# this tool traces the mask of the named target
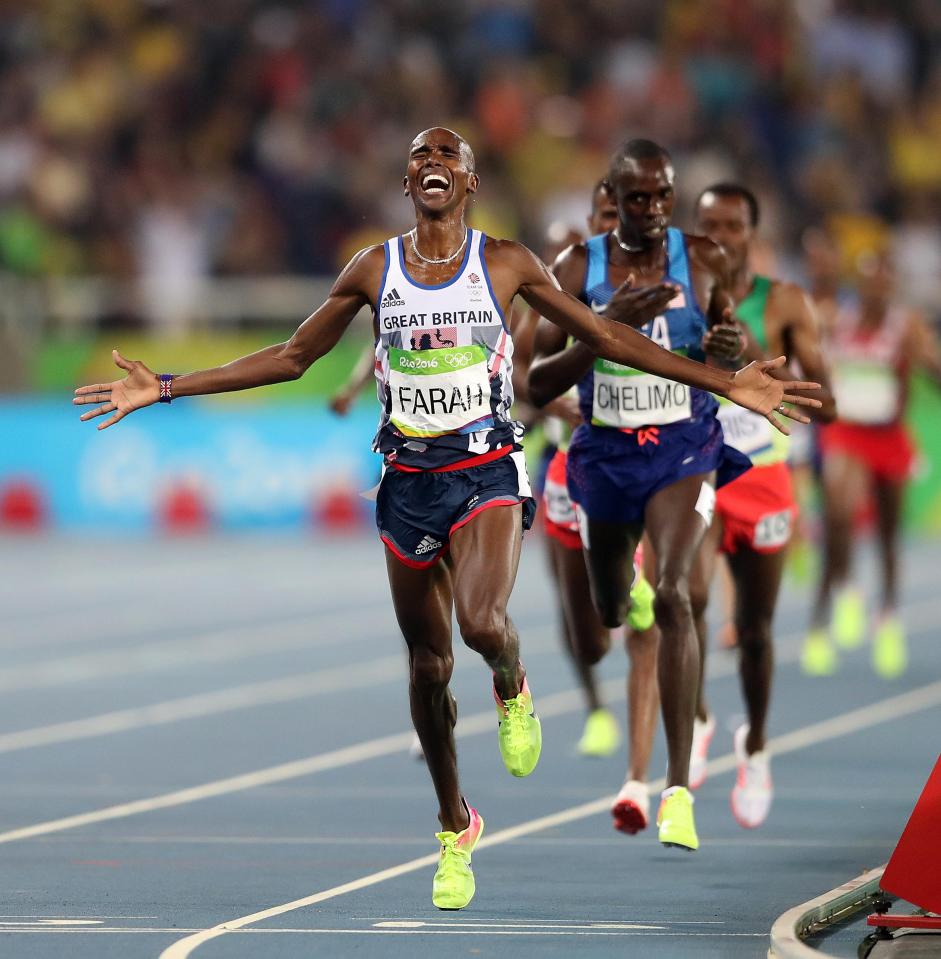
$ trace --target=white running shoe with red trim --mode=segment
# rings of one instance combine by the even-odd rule
[[[744,828],[755,828],[763,823],[769,814],[773,798],[773,788],[770,770],[770,756],[765,750],[750,754],[746,752],[745,745],[749,729],[748,724],[742,724],[734,734],[734,750],[737,761],[737,779],[730,796],[731,807],[736,821]]]
[[[633,835],[647,827],[649,820],[649,789],[645,782],[630,779],[625,782],[617,796],[611,810],[614,828],[629,835]]]
[[[704,783],[707,776],[708,750],[715,731],[715,715],[709,714],[706,720],[702,722],[697,716],[694,720],[693,739],[690,759],[689,776],[689,788],[693,790],[697,789]]]

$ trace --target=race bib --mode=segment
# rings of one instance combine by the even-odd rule
[[[750,458],[771,450],[775,439],[775,429],[766,418],[732,403],[722,402],[719,407],[717,416],[722,426],[725,442]]]
[[[900,399],[898,379],[890,368],[880,364],[855,361],[846,361],[839,364],[833,374],[833,389],[840,419],[864,425],[878,425],[890,423],[897,419]]]
[[[569,495],[566,485],[547,478],[544,485],[544,501],[547,518],[555,524],[568,527],[573,529],[577,528],[577,519],[574,505]]]
[[[477,344],[460,347],[413,351],[389,348],[389,392],[391,403],[390,421],[403,435],[431,437],[459,431],[473,424],[481,423],[492,415],[491,390],[485,350]]]
[[[790,540],[793,523],[793,514],[791,510],[786,510],[781,512],[764,515],[756,524],[754,529],[753,546],[758,549],[775,549],[784,546]]]
[[[594,386],[592,420],[593,425],[621,428],[634,428],[675,423],[691,418],[691,391],[687,386],[650,374],[646,374],[600,358],[594,364]]]

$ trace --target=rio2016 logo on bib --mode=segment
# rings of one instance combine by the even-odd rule
[[[430,358],[418,357],[410,357],[400,354],[398,360],[398,365],[400,369],[417,370],[437,370],[441,368],[437,357]]]

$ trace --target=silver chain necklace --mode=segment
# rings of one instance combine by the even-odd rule
[[[628,253],[634,253],[641,252],[643,248],[641,247],[632,247],[621,240],[621,239],[616,228],[612,233],[616,241],[622,250]]]
[[[413,251],[420,260],[428,264],[437,265],[449,263],[455,259],[464,249],[467,239],[468,230],[465,225],[464,236],[460,245],[453,253],[446,257],[442,258],[428,258],[421,254],[417,246],[417,227],[412,229],[409,234],[412,243]]]

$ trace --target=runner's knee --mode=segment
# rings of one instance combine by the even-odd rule
[[[459,617],[459,623],[462,639],[467,647],[477,652],[486,659],[499,655],[505,642],[507,631],[506,615],[495,610],[482,609],[464,617]]]
[[[761,618],[751,622],[737,624],[737,631],[738,645],[743,655],[748,656],[762,655],[772,642],[772,624],[770,618]]]
[[[449,683],[453,670],[453,656],[450,650],[445,653],[438,652],[428,647],[412,647],[410,654],[410,675],[412,684],[419,687],[436,687],[445,686]]]
[[[579,656],[585,664],[593,666],[600,662],[610,649],[610,634],[608,629],[600,630],[587,641],[583,640],[577,644]]]
[[[689,586],[687,581],[663,575],[658,582],[654,604],[655,615],[657,624],[663,629],[679,628],[683,622],[691,617]]]

